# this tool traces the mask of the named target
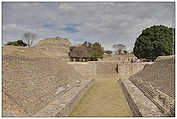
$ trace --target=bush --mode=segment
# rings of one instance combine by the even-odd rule
[[[24,47],[28,45],[21,40],[17,40],[19,41],[9,42],[8,41],[7,45],[19,46],[23,46]]]
[[[86,47],[89,52],[91,55],[91,59],[95,61],[96,59],[97,61],[97,57],[98,58],[102,59],[103,57],[104,52],[104,48],[100,46],[102,45],[97,42],[93,43],[93,44],[89,42],[88,43],[87,41],[83,43],[82,46]]]
[[[92,46],[92,52],[91,53],[93,57],[102,59],[103,58],[104,50],[98,42],[95,42]]]
[[[155,60],[158,56],[162,56],[171,55],[174,53],[174,30],[173,28],[169,28],[165,26],[161,25],[158,26],[153,26],[144,30],[143,30],[142,34],[138,37],[135,43],[135,45],[133,51],[134,55],[139,58],[143,58]]]

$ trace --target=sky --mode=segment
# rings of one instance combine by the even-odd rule
[[[37,34],[36,40],[34,44],[46,38],[59,36],[70,40],[73,45],[87,41],[92,42],[98,42],[107,50],[113,50],[112,47],[113,44],[123,44],[127,46],[127,49],[132,50],[137,37],[141,34],[144,29],[153,25],[164,25],[168,27],[175,27],[175,3],[171,2],[166,2],[162,3],[158,2],[149,3],[145,2],[144,3],[140,2],[130,2],[99,3],[43,3],[26,3],[17,3],[3,2],[2,8],[3,8],[2,14],[3,26],[3,45],[10,41],[22,40],[24,32],[29,32]]]

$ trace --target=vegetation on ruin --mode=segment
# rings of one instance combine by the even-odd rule
[[[153,59],[153,60],[157,58],[159,56],[165,56],[174,54],[174,30],[173,28],[169,28],[165,26],[162,25],[156,26],[155,25],[142,31],[141,35],[137,38],[133,51],[135,56],[139,58]]]
[[[21,40],[19,40],[12,42],[8,42],[7,45],[19,46],[23,46],[23,47],[27,46],[27,44]]]

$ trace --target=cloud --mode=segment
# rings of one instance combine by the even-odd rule
[[[23,33],[27,31],[34,32],[38,34],[38,39],[36,42],[47,37],[52,37],[59,36],[68,38],[73,44],[80,42],[84,42],[85,40],[93,42],[98,41],[107,49],[112,49],[112,45],[121,43],[125,45],[130,49],[132,49],[134,45],[136,38],[141,34],[142,30],[153,25],[165,25],[169,27],[175,27],[175,10],[174,3],[170,2],[162,3],[147,3],[149,2],[143,3],[136,2],[134,3],[26,3],[13,3],[3,2],[3,43],[6,43],[11,40],[20,39]]]

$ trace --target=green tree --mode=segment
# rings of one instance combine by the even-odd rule
[[[155,25],[151,27],[144,30],[143,31],[139,37],[137,39],[135,43],[135,45],[133,51],[134,55],[139,58],[153,59],[153,60],[157,58],[159,56],[163,56],[170,55],[174,54],[174,30],[173,28],[169,28],[165,26],[161,25],[155,26]]]
[[[92,47],[92,43],[85,41],[82,45],[88,48],[91,48]]]
[[[103,47],[100,46],[102,45],[97,42],[95,42],[92,46],[92,52],[91,53],[93,58],[98,58],[102,59],[103,57],[104,51]]]
[[[82,45],[82,46],[86,47],[88,51],[91,55],[92,60],[96,60],[97,58],[101,58],[102,60],[104,52],[104,48],[100,46],[102,45],[97,42],[93,43],[93,44],[89,42],[85,41]]]

